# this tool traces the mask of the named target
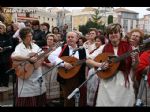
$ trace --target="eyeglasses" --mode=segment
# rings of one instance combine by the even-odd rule
[[[25,37],[33,37],[33,35],[28,35]]]

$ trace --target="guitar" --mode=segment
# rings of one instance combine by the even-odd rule
[[[17,76],[23,79],[26,79],[30,77],[34,70],[35,70],[41,66],[42,62],[47,55],[52,51],[53,51],[50,47],[48,50],[40,54],[39,54],[41,51],[37,53],[31,53],[29,54],[30,58],[35,57],[36,57],[36,60],[33,62],[31,62],[27,60],[23,61],[25,60],[21,61],[23,60],[12,60],[12,68],[15,69],[16,73]],[[64,43],[57,43],[56,46],[56,48],[62,45]]]
[[[62,59],[62,60],[68,63],[72,64],[73,68],[72,68],[68,70],[63,67],[59,67],[58,70],[59,76],[65,79],[69,79],[73,77],[78,73],[80,69],[82,64],[85,63],[86,60],[78,60],[77,58],[69,56],[64,56],[60,58]]]
[[[125,59],[126,58],[131,55],[131,53],[135,52],[139,52],[144,51],[150,49],[150,45],[144,46],[145,45],[141,46],[140,45],[139,49],[134,49],[136,50],[129,51],[118,57],[119,56],[114,56],[113,54],[109,53],[104,53],[100,54],[97,56],[96,56],[94,60],[97,62],[104,62],[108,61],[109,63],[109,68],[105,70],[102,70],[104,69],[98,71],[97,74],[100,78],[105,79],[107,79],[115,75],[118,68],[120,64],[120,61]],[[96,67],[95,69],[97,69]]]

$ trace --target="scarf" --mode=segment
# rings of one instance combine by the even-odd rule
[[[125,79],[125,88],[126,86],[126,82],[130,83],[129,82],[129,80],[128,76],[130,72],[132,60],[131,57],[128,57],[124,59],[120,62],[119,68],[118,66],[118,70],[122,71]],[[121,40],[118,46],[118,48],[117,55],[120,56],[127,52],[132,50],[131,46],[126,42],[122,41]],[[104,53],[105,52],[114,54],[114,51],[113,46],[110,42],[104,47],[103,52]]]

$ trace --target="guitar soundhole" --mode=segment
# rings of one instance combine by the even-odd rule
[[[103,60],[100,60],[100,64],[102,61]]]
[[[69,72],[67,71],[69,70],[65,69],[65,73]]]

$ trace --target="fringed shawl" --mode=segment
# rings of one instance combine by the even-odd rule
[[[125,88],[126,86],[126,82],[128,81],[129,82],[128,76],[130,72],[132,61],[131,57],[128,57],[126,58],[122,60],[121,60],[118,70],[122,71],[124,75],[125,79]],[[117,55],[120,56],[127,52],[132,50],[132,48],[129,44],[129,43],[122,41],[121,40],[118,46],[118,48]],[[110,43],[109,43],[104,47],[103,52],[106,52],[114,54],[114,52],[113,45]]]

